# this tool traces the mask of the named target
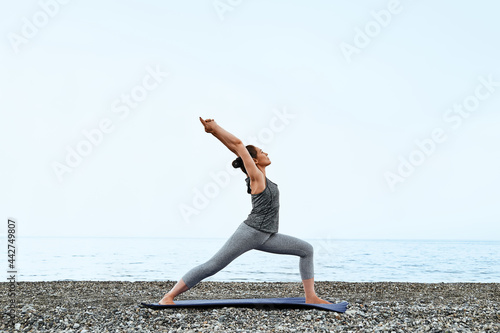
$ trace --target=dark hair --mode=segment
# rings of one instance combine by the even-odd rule
[[[242,172],[243,172],[247,175],[248,175],[242,159],[243,158],[239,157],[232,162],[232,166],[235,168],[241,168]],[[255,146],[251,145],[247,145],[246,148],[252,158],[257,158],[257,150]],[[249,183],[247,185],[247,192],[250,193],[251,193],[251,191]]]

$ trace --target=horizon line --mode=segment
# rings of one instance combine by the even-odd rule
[[[122,238],[137,239],[186,239],[209,240],[219,239],[224,240],[229,239],[226,237],[174,237],[152,236],[115,236],[83,235],[84,236],[76,235],[63,235],[53,236],[41,235],[43,236],[35,235],[24,235],[16,237],[17,239],[26,238],[104,238],[111,238],[118,239]],[[475,242],[500,242],[500,239],[467,239],[457,238],[458,239],[451,238],[449,239],[433,238],[362,238],[302,238],[309,240],[319,240],[342,241],[452,241]],[[0,234],[0,238],[6,237],[6,234]]]

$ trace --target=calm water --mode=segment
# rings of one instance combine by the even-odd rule
[[[226,239],[177,239],[155,238],[32,238],[18,238],[18,281],[95,280],[149,281],[168,280],[177,280],[192,267],[205,261],[223,245]],[[500,242],[462,241],[397,241],[367,240],[307,240],[315,247],[315,280],[320,281],[373,282],[378,281],[414,282],[500,282]],[[270,254],[257,251],[250,251],[238,258],[223,270],[205,281],[272,281],[299,282],[298,257]]]

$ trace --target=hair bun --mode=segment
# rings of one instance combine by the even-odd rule
[[[232,166],[235,168],[241,168],[242,164],[242,160],[241,157],[239,157],[232,162]]]

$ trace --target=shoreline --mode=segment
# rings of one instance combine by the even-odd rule
[[[319,297],[335,302],[349,301],[348,310],[343,314],[318,310],[234,308],[180,309],[153,310],[140,307],[140,302],[156,302],[174,285],[175,281],[153,282],[103,281],[51,281],[47,282],[17,282],[14,297],[8,295],[9,284],[5,282],[0,283],[2,318],[0,332],[26,332],[232,332],[337,332],[353,331],[360,332],[388,331],[403,332],[496,332],[500,331],[500,283],[421,283],[399,282],[340,282],[318,281],[314,284]],[[269,297],[303,297],[302,283],[298,282],[214,282],[202,282],[176,299],[264,298]],[[10,322],[7,313],[10,300],[16,305],[16,317],[14,323]]]

